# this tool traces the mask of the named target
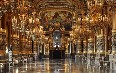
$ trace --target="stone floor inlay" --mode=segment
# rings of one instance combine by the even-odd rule
[[[30,63],[24,63],[23,66],[18,67],[14,67],[9,70],[11,71],[7,73],[116,73],[116,71],[114,70],[105,69],[101,69],[95,66],[91,66],[84,64],[78,62],[78,63],[74,61],[76,60],[72,59],[68,59],[60,60],[55,60],[43,59],[43,60]],[[3,71],[2,73],[4,73]]]

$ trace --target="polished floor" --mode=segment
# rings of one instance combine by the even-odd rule
[[[116,73],[116,71],[114,70],[110,70],[106,68],[100,68],[95,66],[91,66],[86,64],[84,64],[81,62],[75,62],[75,60],[73,59],[66,59],[56,60],[42,59],[42,60],[29,63],[24,63],[23,66],[17,67],[19,66],[11,67],[9,72],[7,73]],[[6,72],[1,72],[4,73]]]

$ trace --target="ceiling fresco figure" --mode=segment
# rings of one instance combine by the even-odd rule
[[[49,26],[48,27],[49,22],[48,17],[46,13],[42,13],[41,16],[41,17],[40,21],[42,26],[44,26],[44,30],[48,30]]]
[[[69,12],[65,11],[47,11],[42,13],[41,14],[41,18],[40,22],[41,20],[41,25],[44,26],[44,30],[48,31],[50,27],[54,28],[58,30],[63,27],[66,29],[64,30],[71,31],[71,27],[73,23],[72,24],[73,19],[73,15]]]
[[[73,15],[69,12],[66,17],[67,18],[63,21],[62,25],[63,24],[65,29],[67,30],[71,30],[72,23],[73,19]]]
[[[52,22],[55,23],[59,22],[60,24],[62,21],[62,19],[58,12],[55,12],[55,13],[52,19]]]

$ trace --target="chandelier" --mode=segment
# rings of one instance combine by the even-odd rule
[[[22,1],[19,0],[15,2],[16,7],[14,8],[17,8],[12,11],[12,26],[13,30],[15,30],[23,33],[24,34],[29,33],[30,34],[31,33],[32,35],[32,31],[35,30],[36,27],[39,27],[40,22],[39,21],[39,17],[37,17],[37,13],[38,14],[35,10],[32,9],[31,2],[30,2],[27,0],[20,0]]]
[[[87,27],[83,25],[78,25],[80,26],[77,25],[75,26],[73,26],[72,29],[74,29],[70,32],[70,36],[72,40],[79,39],[83,40],[83,39],[87,38],[85,37],[90,35],[92,31]]]

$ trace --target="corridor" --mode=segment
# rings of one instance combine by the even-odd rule
[[[98,68],[95,66],[88,66],[88,65],[83,63],[82,65],[82,62],[78,63],[80,62],[75,62],[75,60],[73,59],[60,59],[56,60],[42,59],[41,61],[37,61],[29,63],[26,63],[26,62],[22,65],[24,66],[19,66],[11,67],[10,72],[7,73],[116,73],[116,71],[107,69],[105,67],[100,69],[98,66]],[[0,72],[3,73],[5,72]]]
[[[116,73],[116,0],[0,0],[0,73]]]

